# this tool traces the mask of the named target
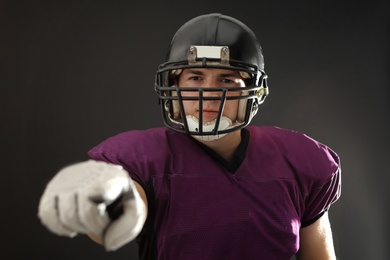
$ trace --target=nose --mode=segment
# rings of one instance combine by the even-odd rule
[[[218,83],[216,80],[212,80],[210,79],[204,81],[201,87],[203,94],[204,97],[220,97],[223,95],[223,91],[220,90],[222,89],[218,89]]]

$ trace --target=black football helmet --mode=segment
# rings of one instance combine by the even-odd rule
[[[166,126],[176,131],[196,136],[222,136],[227,133],[238,130],[248,125],[258,110],[259,105],[262,104],[268,94],[267,77],[264,71],[264,60],[261,47],[254,33],[245,24],[234,18],[220,14],[214,13],[196,17],[190,20],[180,27],[174,36],[169,47],[166,59],[158,68],[155,79],[155,90],[158,95],[164,122]],[[214,88],[179,88],[175,83],[182,70],[187,68],[218,68],[238,71],[246,82],[246,86],[232,89]],[[195,99],[199,101],[199,108],[205,100],[220,100],[219,115],[215,121],[212,128],[205,126],[201,112],[194,128],[187,122],[183,104],[186,99],[194,100],[194,97],[183,96],[182,91],[197,91],[198,95]],[[237,121],[227,126],[221,126],[223,109],[225,102],[232,99],[239,100],[239,104]],[[204,96],[206,91],[217,91],[221,93],[218,97]],[[231,95],[226,94],[230,91],[241,94]]]

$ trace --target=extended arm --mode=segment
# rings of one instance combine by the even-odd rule
[[[328,213],[325,213],[322,217],[312,224],[308,226],[301,229],[300,234],[300,249],[296,257],[299,260],[336,260],[336,257],[334,248],[332,235]]]

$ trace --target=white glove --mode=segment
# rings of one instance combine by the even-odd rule
[[[146,208],[133,182],[126,171],[121,166],[92,160],[74,164],[66,167],[57,173],[54,177],[48,184],[40,200],[38,212],[38,216],[44,226],[57,235],[73,237],[80,233],[84,234],[91,233],[98,235],[103,238],[103,244],[107,250],[115,250],[132,240],[140,233],[146,218]]]

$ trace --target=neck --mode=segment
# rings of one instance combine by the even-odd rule
[[[226,160],[227,162],[231,162],[232,159],[234,155],[234,153],[236,149],[239,145],[241,141],[241,131],[235,131],[230,133],[219,139],[212,141],[205,141],[197,140],[199,141],[206,146],[213,150]]]

